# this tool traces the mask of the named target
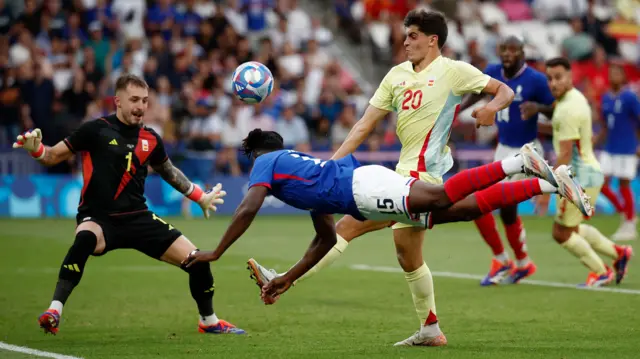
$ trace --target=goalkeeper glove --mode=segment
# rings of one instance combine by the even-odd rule
[[[42,134],[40,129],[36,128],[36,129],[29,131],[17,136],[17,141],[13,143],[13,148],[23,148],[28,151],[33,158],[37,160],[44,158],[45,154],[45,148],[42,142]]]
[[[222,190],[222,185],[219,183],[214,187],[204,192],[198,185],[192,183],[190,190],[185,194],[188,198],[195,202],[202,208],[205,218],[210,218],[209,211],[217,212],[216,204],[223,204],[225,200],[221,199],[226,195],[226,191]]]

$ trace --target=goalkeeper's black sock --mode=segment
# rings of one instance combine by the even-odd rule
[[[90,255],[94,252],[97,242],[97,237],[93,232],[84,230],[77,233],[73,244],[69,250],[64,260],[60,270],[57,284],[54,293],[53,300],[64,304],[73,290],[81,280],[85,265]]]
[[[183,270],[189,273],[189,285],[192,297],[196,302],[201,319],[214,315],[213,303],[214,289],[214,280],[209,263],[197,263],[192,266]]]

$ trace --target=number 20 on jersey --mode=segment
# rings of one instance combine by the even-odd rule
[[[404,99],[402,103],[401,110],[407,110],[411,109],[416,110],[421,106],[423,96],[423,92],[420,90],[412,91],[411,89],[407,89],[403,94]]]

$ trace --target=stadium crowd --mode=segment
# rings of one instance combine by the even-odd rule
[[[9,148],[15,136],[26,128],[42,128],[46,145],[51,145],[64,138],[82,122],[114,112],[112,97],[115,78],[128,72],[143,76],[151,86],[150,107],[144,121],[164,138],[174,159],[192,177],[204,179],[216,172],[239,175],[247,171],[251,164],[237,152],[242,139],[253,128],[275,129],[283,135],[287,146],[305,151],[328,151],[339,145],[367,106],[369,97],[328,50],[335,33],[324,27],[319,18],[304,11],[295,0],[242,0],[218,1],[196,0],[0,0],[0,147]],[[540,65],[549,54],[564,53],[576,62],[575,82],[595,104],[607,87],[607,64],[611,61],[625,61],[631,79],[638,79],[636,29],[634,1],[617,1],[617,7],[607,7],[605,1],[509,0],[494,1],[388,0],[333,0],[332,4],[338,25],[355,45],[371,40],[378,53],[391,53],[389,65],[403,61],[402,17],[410,9],[417,6],[441,10],[451,19],[450,36],[444,54],[467,61],[482,69],[489,63],[498,61],[496,47],[498,37],[517,28],[548,23],[564,38],[528,39],[527,53],[533,65]],[[237,65],[250,60],[266,63],[277,79],[273,94],[262,104],[250,107],[232,98],[230,76]],[[394,118],[390,115],[362,150],[379,151],[399,149],[394,127]],[[453,141],[492,144],[492,137],[479,138],[474,131],[454,135]],[[78,167],[72,162],[55,168],[52,172],[72,172]],[[605,31],[618,24],[619,30]]]

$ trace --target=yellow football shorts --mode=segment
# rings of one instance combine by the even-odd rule
[[[439,185],[443,184],[443,180],[442,177],[432,177],[429,173],[425,172],[419,172],[419,180],[423,181],[430,184]],[[396,223],[390,227],[393,229],[397,229],[415,227],[411,225],[403,223]],[[410,175],[412,171],[409,171],[396,168],[396,172],[405,177],[414,177]],[[418,223],[414,226],[423,226]]]
[[[580,225],[585,218],[578,208],[572,203],[563,197],[556,202],[556,211],[555,222],[565,227],[571,228]],[[600,193],[602,185],[595,187],[591,187],[585,188],[585,192],[591,199],[591,204],[595,209],[595,204]]]

